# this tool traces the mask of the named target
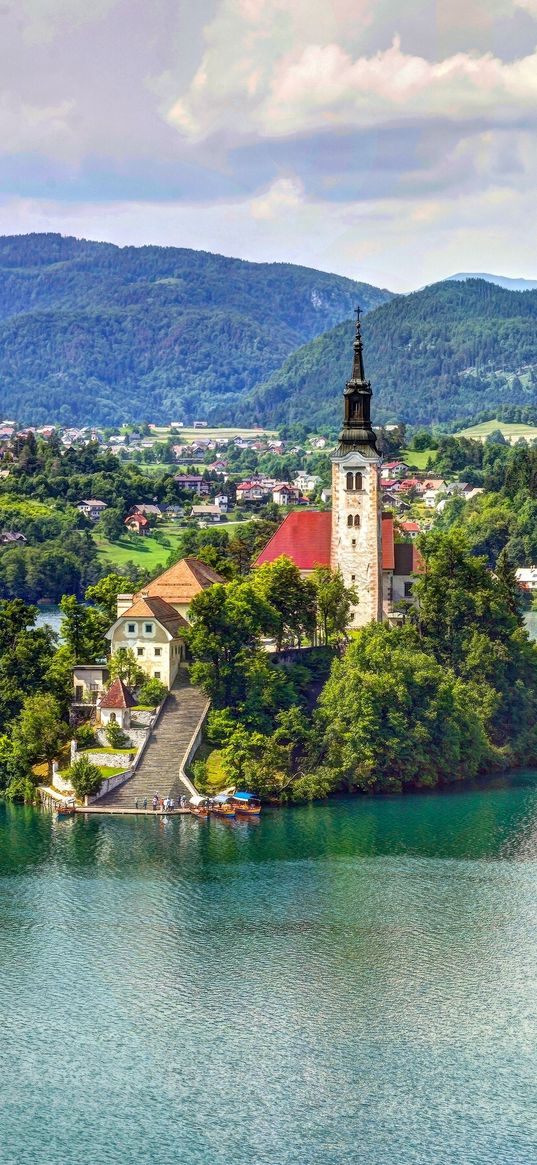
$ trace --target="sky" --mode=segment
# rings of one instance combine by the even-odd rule
[[[398,291],[409,290],[461,270],[536,278],[537,98],[537,0],[236,0],[0,0],[0,234],[47,230],[118,243],[188,246],[259,261],[288,261],[343,274]]]

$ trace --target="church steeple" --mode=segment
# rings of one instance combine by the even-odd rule
[[[363,347],[360,321],[361,309],[356,308],[356,328],[354,344],[354,357],[352,375],[344,390],[344,421],[339,440],[338,454],[343,455],[354,450],[360,451],[365,456],[378,456],[376,437],[371,424],[370,411],[372,392],[370,382],[365,379],[363,359]]]

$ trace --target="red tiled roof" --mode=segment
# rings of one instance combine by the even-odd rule
[[[133,523],[141,526],[145,526],[149,525],[147,517],[140,513],[135,513],[128,516],[125,520],[124,524],[128,525]]]
[[[310,570],[317,566],[330,566],[331,513],[327,511],[298,511],[288,514],[258,557],[254,565],[258,566],[273,562],[281,556],[285,556],[291,559],[300,570]]]
[[[273,562],[282,555],[291,559],[300,570],[309,570],[317,566],[330,566],[331,513],[318,511],[297,511],[288,514],[258,557],[254,565],[258,566]],[[394,551],[393,514],[382,514],[382,568],[394,570]]]
[[[105,695],[100,702],[100,707],[106,709],[124,709],[133,707],[135,704],[135,700],[131,693],[119,677],[113,682]]]
[[[407,532],[411,533],[415,532],[418,533],[422,530],[418,521],[412,520],[405,520],[400,522],[401,528]]]
[[[395,566],[394,537],[394,521],[392,513],[382,513],[382,570],[393,570]]]

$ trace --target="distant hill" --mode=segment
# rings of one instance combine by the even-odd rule
[[[153,246],[125,248],[50,234],[0,237],[0,415],[13,415],[24,424],[47,422],[116,424],[125,420],[212,419],[216,414],[229,417],[244,394],[269,377],[293,350],[349,316],[358,301],[366,311],[390,299],[390,292],[345,278],[289,264],[257,264],[194,250]]]
[[[475,416],[478,412],[505,403],[537,405],[537,291],[517,292],[504,290],[481,279],[462,282],[444,281],[407,296],[398,296],[368,314],[363,323],[366,370],[374,389],[374,419],[385,422],[399,420],[415,424],[454,421]],[[244,401],[241,417],[269,424],[306,417],[318,424],[332,424],[339,419],[342,388],[351,371],[353,324],[350,319],[307,344],[287,358],[280,369]]]
[[[518,291],[533,290],[537,289],[537,280],[530,280],[522,278],[513,278],[484,273],[458,273],[449,277],[450,280],[461,281],[472,279],[480,279],[497,285],[508,290]]]

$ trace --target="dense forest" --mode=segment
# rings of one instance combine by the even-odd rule
[[[502,404],[537,405],[537,291],[512,292],[479,279],[461,283],[446,281],[407,296],[398,296],[367,315],[363,327],[367,374],[374,385],[374,416],[379,422],[400,421],[415,424],[455,422]],[[254,390],[248,399],[249,416],[265,423],[291,421],[305,416],[319,424],[330,424],[338,408],[342,386],[350,372],[353,326],[351,321],[338,325],[291,355],[263,386]]]
[[[228,417],[242,395],[267,379],[297,347],[349,316],[358,301],[367,310],[388,300],[390,293],[346,278],[288,264],[258,264],[193,250],[152,246],[123,248],[48,233],[0,238],[0,411],[24,423],[111,424],[126,421]]]

